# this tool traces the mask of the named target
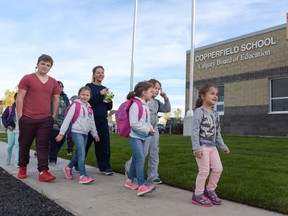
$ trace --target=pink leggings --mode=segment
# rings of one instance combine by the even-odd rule
[[[207,187],[206,187],[208,191],[217,189],[216,188],[219,180],[223,169],[222,165],[217,148],[214,146],[210,146],[202,145],[201,148],[201,152],[202,150],[203,154],[201,158],[196,158],[197,163],[198,167],[198,174],[196,180],[195,195],[199,195],[203,194],[206,180],[209,174],[210,168],[212,169]]]

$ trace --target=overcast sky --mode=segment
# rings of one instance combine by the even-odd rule
[[[64,83],[65,91],[69,97],[77,93],[79,88],[91,81],[92,68],[97,65],[104,65],[106,77],[102,83],[115,93],[114,110],[123,102],[130,89],[131,57],[134,8],[134,0],[17,0],[2,0],[0,10],[0,57],[1,61],[0,68],[1,77],[0,82],[0,98],[3,98],[6,90],[13,90],[18,84],[23,75],[34,72],[37,59],[43,53],[51,55],[54,60],[54,65],[49,74]],[[134,79],[134,84],[140,81],[155,78],[161,81],[164,90],[169,97],[172,105],[172,111],[179,108],[184,116],[185,96],[185,80],[186,52],[191,46],[191,10],[192,0],[138,0],[138,11],[136,37]],[[239,1],[223,0],[196,0],[196,7],[195,48],[207,45],[286,23],[286,14],[288,10],[288,0],[243,0]]]

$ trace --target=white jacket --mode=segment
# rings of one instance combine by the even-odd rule
[[[79,99],[75,100],[75,102],[77,102],[81,104],[80,112],[79,116],[73,125],[71,131],[73,132],[87,135],[90,131],[93,137],[97,136],[97,132],[94,119],[93,110],[92,112],[88,112],[88,108],[91,107],[89,103],[85,104]],[[70,107],[66,116],[60,129],[60,133],[59,134],[65,135],[66,132],[74,115],[76,106],[75,103]]]
[[[138,97],[135,97],[135,99],[137,99],[141,101],[143,108],[143,113],[139,121],[138,119],[139,109],[137,104],[134,102],[131,106],[129,110],[129,121],[131,129],[129,136],[133,137],[134,138],[138,138],[143,140],[147,139],[146,138],[149,134],[151,128],[153,128],[150,122],[150,113],[148,105],[148,103],[142,99]],[[142,135],[143,133],[143,137]]]

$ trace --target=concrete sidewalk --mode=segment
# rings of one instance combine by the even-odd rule
[[[28,177],[22,181],[34,189],[43,194],[63,207],[75,215],[95,216],[145,216],[149,215],[154,216],[175,216],[201,215],[218,216],[260,216],[283,215],[281,214],[272,212],[224,200],[222,206],[215,206],[207,208],[197,206],[191,203],[191,192],[179,189],[162,184],[158,186],[156,192],[150,193],[142,197],[136,196],[137,192],[124,187],[125,175],[115,173],[111,176],[101,175],[96,167],[86,166],[88,173],[94,176],[95,180],[92,184],[86,185],[82,185],[78,183],[78,173],[74,174],[75,179],[71,180],[66,180],[62,168],[68,164],[68,160],[59,158],[56,167],[50,167],[51,173],[57,177],[56,181],[47,183],[38,181],[38,172],[36,168],[37,161],[34,155],[34,151],[30,150],[30,163],[27,168]],[[5,166],[7,144],[0,141],[0,166],[17,178],[18,169],[11,165]]]

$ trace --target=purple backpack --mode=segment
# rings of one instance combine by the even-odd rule
[[[116,113],[116,122],[118,130],[118,133],[119,135],[127,138],[128,137],[131,130],[130,124],[129,121],[129,110],[131,106],[133,103],[134,102],[137,104],[139,109],[138,120],[140,120],[143,113],[143,107],[141,101],[133,98],[126,101],[121,104]]]
[[[8,116],[7,121],[10,117],[12,112],[12,107],[13,109],[12,105],[8,107]]]

